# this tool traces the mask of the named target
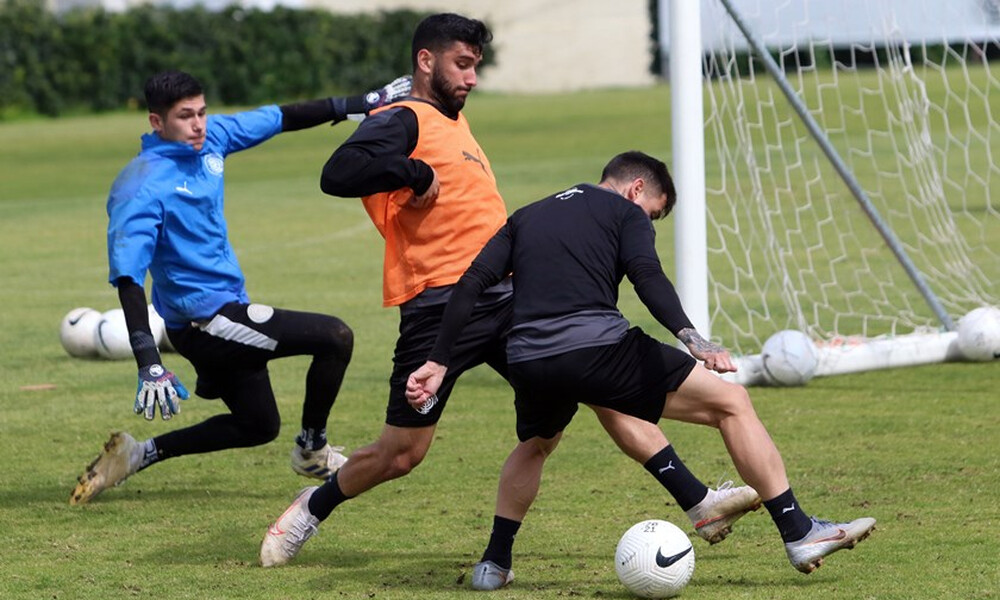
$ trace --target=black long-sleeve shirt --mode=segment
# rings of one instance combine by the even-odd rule
[[[446,365],[450,348],[462,329],[479,292],[513,272],[514,293],[513,326],[508,342],[508,361],[519,362],[617,342],[630,326],[617,308],[619,283],[627,276],[653,317],[674,334],[691,325],[673,286],[664,273],[655,249],[655,232],[649,217],[640,207],[609,190],[588,184],[580,184],[516,211],[488,243],[456,285],[443,318],[442,328],[430,359]]]
[[[322,191],[330,195],[348,198],[358,197],[409,187],[418,195],[423,194],[431,185],[434,175],[432,168],[421,160],[408,158],[416,147],[418,136],[418,123],[413,111],[405,107],[395,107],[377,113],[365,119],[358,128],[332,155],[323,168],[320,184]]]

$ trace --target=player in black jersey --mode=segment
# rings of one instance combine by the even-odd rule
[[[709,373],[736,370],[727,350],[701,337],[686,316],[675,291],[663,271],[655,250],[652,220],[666,216],[677,201],[673,183],[664,163],[638,151],[617,155],[605,168],[599,185],[580,184],[518,210],[484,248],[455,287],[444,314],[442,328],[427,363],[408,378],[407,399],[417,409],[434,396],[447,369],[451,346],[465,323],[480,291],[513,273],[513,325],[507,347],[510,381],[514,388],[519,444],[511,456],[529,447],[551,454],[581,403],[605,407],[655,423],[661,417],[718,428],[741,477],[760,494],[778,528],[793,566],[804,573],[814,571],[826,555],[864,540],[874,527],[875,519],[861,518],[849,523],[830,523],[806,515],[791,491],[780,454],[754,410],[746,389]],[[473,568],[473,588],[496,589],[510,583],[513,537],[537,493],[542,465],[535,472],[505,468],[501,474],[493,532],[481,562]],[[691,355],[661,343],[627,322],[617,308],[619,284],[626,275],[653,316],[687,346]],[[649,458],[664,471],[678,471],[681,492],[692,479],[669,446]]]
[[[361,195],[364,206],[386,241],[383,302],[400,310],[400,334],[394,355],[385,427],[377,440],[353,453],[346,465],[322,486],[305,488],[267,532],[261,545],[260,564],[271,567],[288,563],[339,505],[378,485],[407,475],[424,460],[453,383],[460,373],[484,361],[506,378],[506,335],[510,328],[513,297],[508,280],[482,297],[453,354],[448,380],[438,389],[435,403],[424,403],[422,412],[411,409],[405,394],[408,375],[422,364],[436,338],[443,311],[454,284],[492,235],[506,222],[507,214],[487,160],[460,110],[475,83],[483,49],[493,37],[482,22],[447,12],[425,18],[413,33],[412,56],[414,83],[412,97],[365,120],[352,137],[335,151],[325,166],[320,185],[326,193],[341,196]],[[637,460],[656,454],[644,465],[689,514],[699,536],[713,543],[723,540],[736,520],[760,506],[760,498],[754,489],[726,482],[712,490],[679,467],[682,463],[671,451],[656,453],[669,444],[657,425],[613,410],[591,406],[601,423],[624,453]],[[545,462],[538,446],[523,444],[507,464],[511,471],[535,472]],[[677,490],[680,472],[687,473],[682,490]]]

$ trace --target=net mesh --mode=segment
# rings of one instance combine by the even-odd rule
[[[741,2],[742,16],[767,45],[788,80],[949,314],[956,319],[975,307],[999,303],[1000,293],[1000,126],[993,112],[1000,112],[1000,62],[990,62],[1000,54],[998,18],[994,3],[981,1],[946,3],[921,0],[909,2],[874,2],[844,23],[845,6],[810,16],[806,2]],[[704,21],[713,23],[712,49],[704,57],[705,84],[707,207],[712,336],[742,354],[757,352],[768,336],[781,329],[798,329],[821,341],[846,336],[877,337],[940,329],[937,318],[761,63],[751,59],[745,39],[717,0],[710,0]]]

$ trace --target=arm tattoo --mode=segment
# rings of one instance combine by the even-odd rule
[[[685,328],[678,332],[677,337],[681,341],[694,353],[716,353],[725,351],[724,347],[704,339],[694,328]]]

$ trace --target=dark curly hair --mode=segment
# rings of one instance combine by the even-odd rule
[[[428,16],[418,24],[413,35],[411,51],[411,60],[415,71],[417,66],[417,55],[421,49],[426,49],[434,53],[438,53],[456,42],[463,42],[474,48],[481,54],[486,46],[492,41],[493,35],[482,21],[472,19],[453,13],[443,13]]]

